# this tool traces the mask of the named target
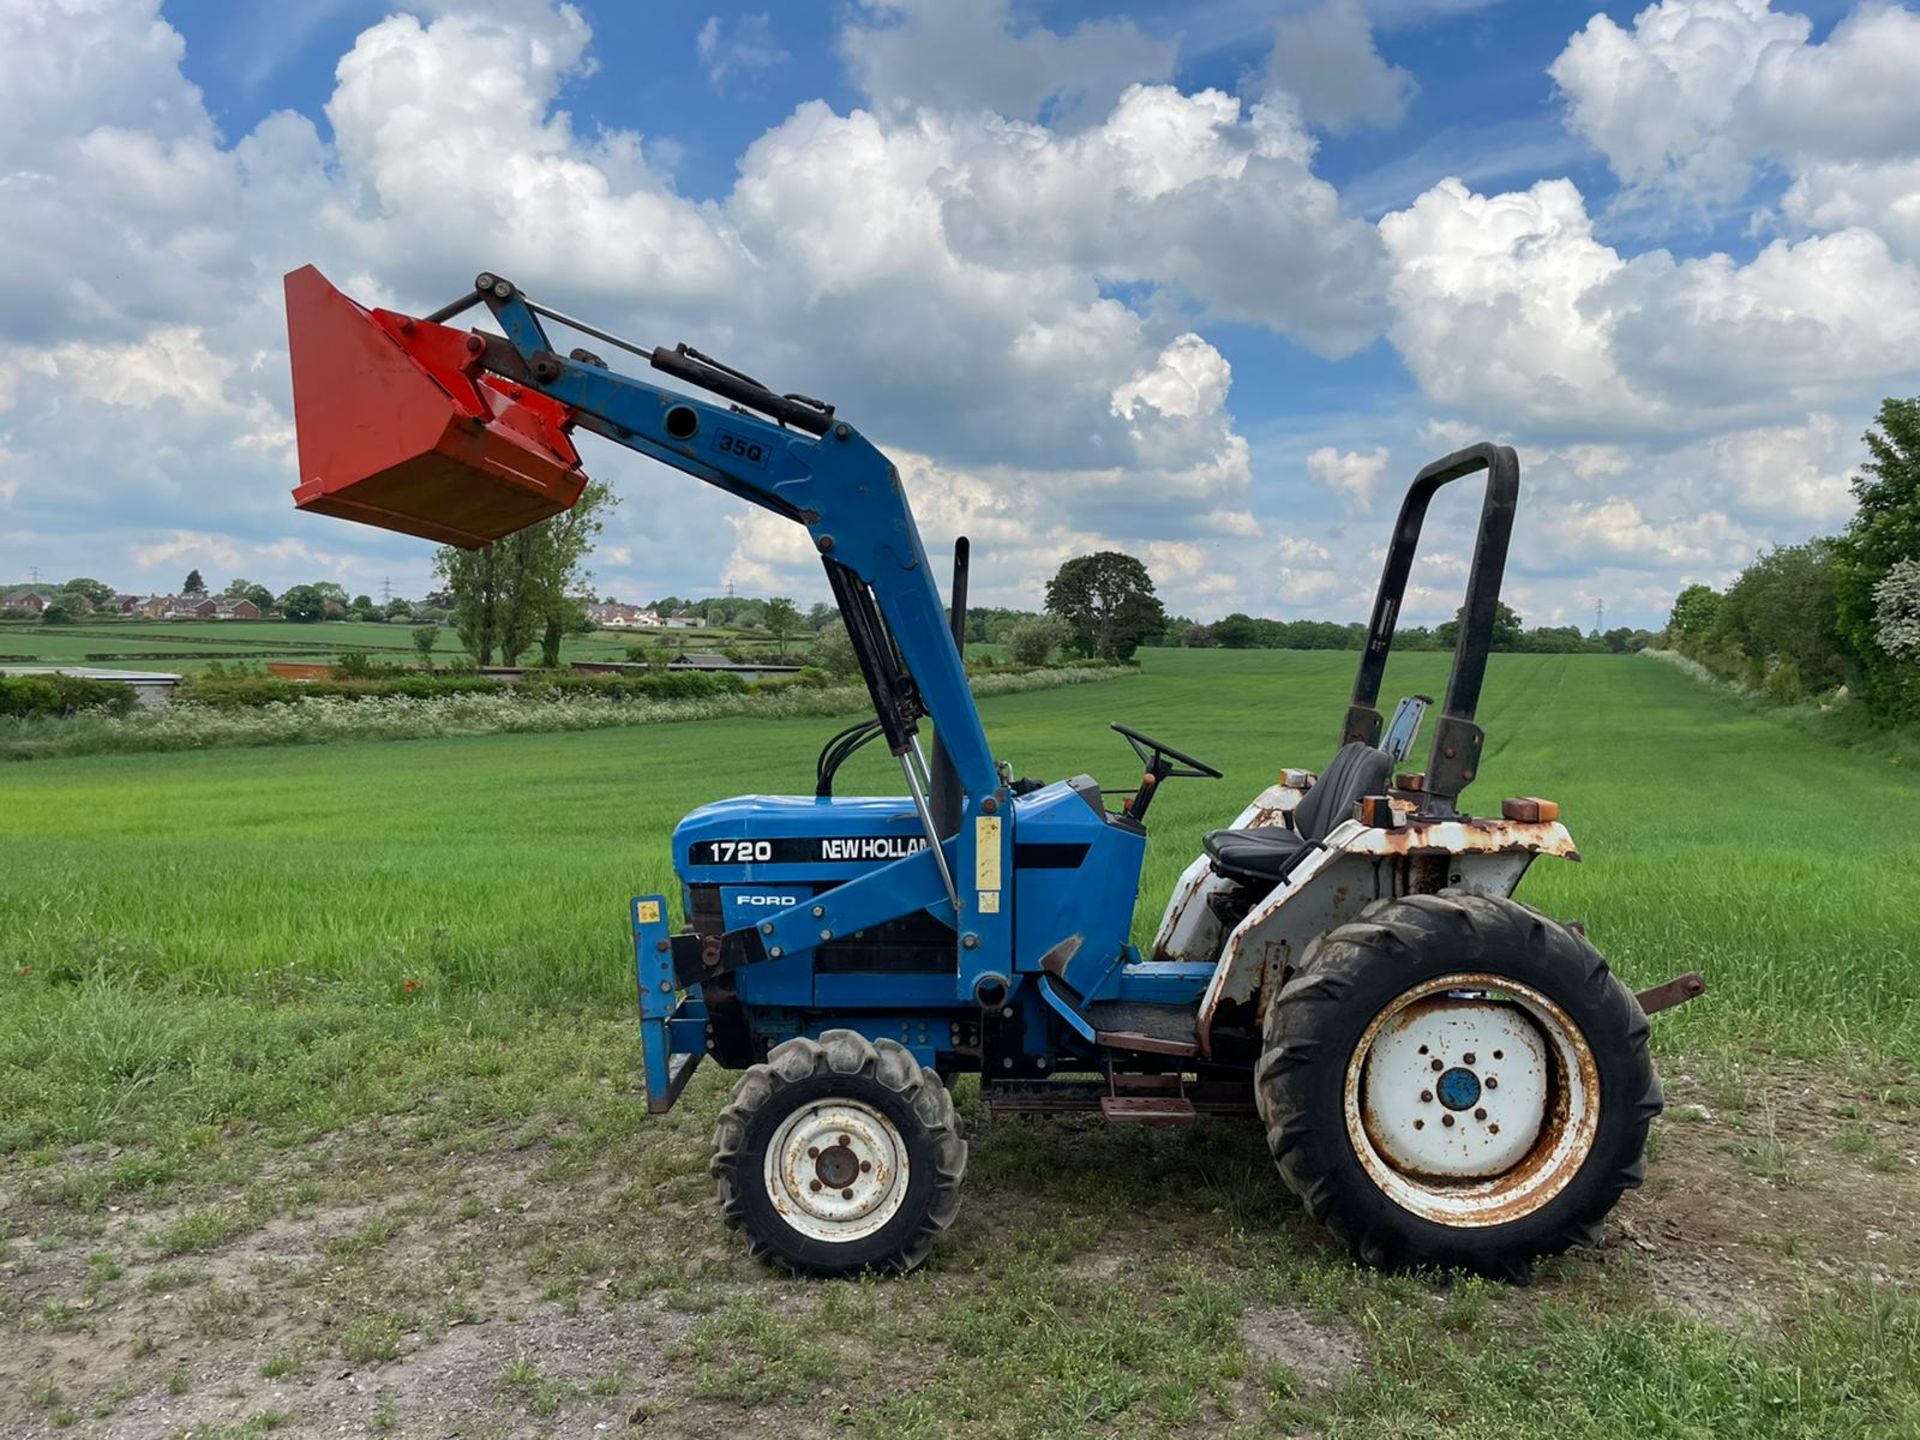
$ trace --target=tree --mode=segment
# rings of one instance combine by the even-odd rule
[[[801,627],[801,617],[792,600],[786,597],[775,597],[767,602],[764,612],[764,626],[778,644],[779,654],[785,657],[788,639]]]
[[[1491,633],[1490,648],[1495,651],[1508,651],[1522,648],[1524,633],[1522,616],[1504,601],[1497,601],[1495,618]],[[1434,638],[1443,649],[1456,649],[1465,615],[1465,607],[1461,606],[1453,619],[1434,627]]]
[[[1105,551],[1068,560],[1046,587],[1047,609],[1067,623],[1077,647],[1091,657],[1127,661],[1144,638],[1161,633],[1166,616],[1144,563],[1122,552]]]
[[[79,617],[62,599],[55,599],[40,612],[39,620],[46,625],[62,625],[69,624]]]
[[[440,632],[440,627],[434,623],[415,627],[411,635],[411,642],[420,660],[422,667],[429,670],[433,668],[433,654]]]
[[[71,583],[56,589],[51,598],[51,603],[58,606],[71,617],[84,617],[95,609],[95,603],[84,589],[76,590]]]
[[[849,679],[859,675],[859,661],[843,621],[835,619],[821,630],[809,652],[809,662],[827,671],[838,679]]]
[[[1761,664],[1763,674],[1770,675],[1790,663],[1796,686],[1815,693],[1831,690],[1846,679],[1844,647],[1838,631],[1831,542],[1818,539],[1805,545],[1775,548],[1756,559],[1720,597],[1715,622],[1707,640],[1713,649],[1737,653]],[[1792,701],[1805,696],[1789,692],[1788,680],[1775,678],[1771,688]]]
[[[835,608],[823,602],[814,602],[807,615],[806,622],[807,628],[815,632],[822,630],[838,616]]]
[[[265,586],[237,576],[226,585],[224,592],[227,596],[237,599],[246,599],[250,601],[264,613],[274,605],[273,593]]]
[[[1239,611],[1224,616],[1210,627],[1213,643],[1221,648],[1236,649],[1256,648],[1260,638],[1258,623],[1251,617]]]
[[[100,581],[87,577],[74,577],[61,587],[62,591],[82,598],[94,609],[110,606],[115,598],[116,593],[112,587]]]
[[[1871,457],[1852,483],[1859,510],[1833,546],[1836,628],[1861,673],[1869,707],[1888,719],[1920,706],[1920,686],[1897,658],[1879,645],[1877,589],[1899,562],[1920,556],[1920,398],[1883,400],[1874,428],[1863,437]]]
[[[561,641],[566,633],[579,630],[585,624],[586,584],[591,577],[584,564],[604,526],[602,514],[617,504],[617,498],[604,482],[590,483],[572,508],[532,528],[543,533],[533,556],[531,602],[537,607],[542,631],[542,664],[552,668],[560,663]]]
[[[309,584],[291,586],[279,599],[279,607],[287,620],[303,623],[312,623],[324,619],[326,611],[326,600],[317,587]]]
[[[345,613],[349,607],[349,598],[344,588],[334,581],[313,582],[312,588],[321,599],[324,611],[328,613]]]
[[[1068,626],[1057,617],[1045,616],[1026,621],[1015,627],[1008,637],[1009,655],[1016,663],[1033,666],[1046,666],[1070,637]]]
[[[1920,666],[1920,557],[1898,561],[1875,588],[1876,612],[1876,643],[1882,651],[1895,660],[1911,666]]]
[[[195,568],[190,570],[183,584],[182,591],[183,596],[198,597],[206,595],[206,587],[201,572]]]
[[[436,554],[436,573],[446,580],[451,594],[454,626],[468,652],[483,666],[490,664],[496,647],[504,664],[513,665],[539,637],[544,665],[558,665],[561,642],[585,609],[579,594],[587,577],[582,564],[602,526],[599,514],[614,502],[608,486],[594,481],[572,509],[475,550],[442,547]]]
[[[1683,647],[1703,641],[1713,629],[1718,619],[1723,597],[1706,584],[1694,584],[1683,589],[1676,598],[1668,623],[1668,630]]]

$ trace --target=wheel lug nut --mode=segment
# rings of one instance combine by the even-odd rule
[[[860,1163],[860,1170],[863,1174],[871,1171],[872,1167],[871,1162],[862,1160]]]
[[[1462,1064],[1470,1066],[1476,1063],[1476,1056],[1474,1052],[1466,1052],[1462,1058]]]
[[[812,1159],[817,1159],[820,1154],[818,1147],[809,1147],[808,1152],[808,1157]]]
[[[1414,1127],[1416,1130],[1424,1128],[1424,1119],[1415,1119],[1414,1123]]]
[[[1497,1089],[1499,1084],[1496,1077],[1487,1077],[1484,1082],[1485,1089]]]
[[[844,1200],[852,1200],[854,1191],[850,1188],[844,1188],[841,1193]]]
[[[1450,1128],[1455,1124],[1453,1114],[1448,1114],[1442,1117],[1443,1126]]]
[[[810,1182],[810,1189],[814,1192],[818,1192],[822,1190],[823,1186],[821,1181],[816,1179]]]
[[[1443,1061],[1438,1058],[1434,1058],[1430,1063],[1430,1067],[1433,1071],[1438,1072],[1444,1069]]]
[[[848,1147],[852,1144],[850,1137],[846,1135],[842,1135],[838,1137],[838,1144],[842,1147]]]
[[[1423,1090],[1420,1094],[1420,1100],[1424,1103],[1431,1103],[1433,1099],[1433,1092],[1430,1090]]]
[[[1500,1129],[1498,1122],[1489,1125],[1488,1130],[1490,1134],[1498,1134]]]
[[[1474,1119],[1485,1121],[1487,1113],[1484,1108],[1476,1108],[1474,1115]]]

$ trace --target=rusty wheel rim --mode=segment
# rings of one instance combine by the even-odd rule
[[[1592,1152],[1600,1110],[1600,1082],[1590,1044],[1563,1009],[1536,988],[1488,973],[1460,973],[1432,978],[1403,992],[1375,1016],[1348,1059],[1344,1087],[1345,1122],[1352,1149],[1374,1183],[1393,1203],[1422,1218],[1453,1227],[1484,1227],[1508,1223],[1538,1211],[1564,1190]]]
[[[878,1232],[899,1212],[908,1191],[909,1163],[906,1141],[892,1121],[874,1107],[853,1099],[827,1098],[808,1103],[787,1116],[767,1147],[763,1179],[774,1209],[793,1228],[813,1240],[848,1244]]]

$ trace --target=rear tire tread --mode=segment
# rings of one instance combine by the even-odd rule
[[[1255,1073],[1256,1106],[1281,1178],[1312,1213],[1368,1265],[1460,1267],[1523,1282],[1533,1259],[1598,1240],[1606,1217],[1623,1193],[1643,1183],[1647,1128],[1663,1107],[1663,1094],[1647,1053],[1648,1022],[1633,997],[1586,938],[1512,899],[1447,893],[1377,901],[1357,919],[1314,940],[1265,1017],[1263,1054]],[[1603,1048],[1620,1094],[1602,1089],[1602,1114],[1594,1151],[1566,1189],[1529,1217],[1499,1226],[1450,1227],[1404,1212],[1378,1189],[1355,1158],[1344,1126],[1325,1115],[1328,1066],[1337,1067],[1342,1087],[1350,1048],[1336,1041],[1353,1020],[1342,1007],[1379,968],[1414,982],[1445,970],[1506,969],[1514,955],[1541,955],[1555,977],[1550,994],[1579,1019],[1599,1064]]]

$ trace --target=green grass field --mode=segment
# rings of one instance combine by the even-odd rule
[[[713,1217],[704,1147],[728,1077],[704,1073],[672,1116],[648,1120],[639,1104],[625,898],[671,885],[667,832],[692,805],[743,791],[805,792],[830,722],[718,721],[601,732],[51,761],[0,769],[0,1198],[0,1319],[16,1336],[0,1368],[0,1409],[76,1434],[244,1433],[239,1427],[452,1434],[574,1433],[642,1418],[652,1434],[1137,1435],[1888,1437],[1920,1433],[1920,927],[1908,891],[1920,865],[1913,770],[1833,747],[1645,657],[1495,657],[1482,718],[1491,736],[1477,806],[1520,792],[1557,798],[1587,861],[1539,865],[1521,895],[1586,927],[1633,984],[1704,969],[1710,995],[1655,1023],[1671,1118],[1657,1130],[1650,1186],[1624,1204],[1605,1248],[1548,1264],[1532,1290],[1356,1271],[1277,1187],[1256,1130],[1224,1121],[1177,1133],[989,1119],[961,1088],[974,1154],[961,1223],[925,1273],[895,1284],[794,1285],[753,1267]],[[1141,677],[984,702],[995,750],[1024,774],[1136,778],[1116,718],[1222,765],[1225,782],[1177,782],[1157,800],[1136,936],[1144,940],[1204,829],[1223,823],[1284,764],[1319,767],[1332,751],[1352,656],[1149,651]],[[1389,691],[1436,690],[1443,656],[1396,661]],[[885,758],[863,755],[840,789],[892,790]]]
[[[617,1003],[630,984],[620,917],[631,893],[673,887],[666,836],[687,809],[736,792],[806,793],[827,723],[732,720],[633,731],[45,762],[0,773],[15,850],[0,885],[0,961],[71,976],[105,955],[148,976],[245,991],[262,975],[302,974],[397,982],[406,973],[553,1002]],[[1552,912],[1584,921],[1603,950],[1637,983],[1691,967],[1708,971],[1718,996],[1680,1021],[1694,1033],[1822,1048],[1854,1046],[1920,1059],[1920,926],[1897,878],[1920,867],[1920,833],[1870,817],[1902,815],[1920,801],[1920,776],[1834,749],[1714,697],[1674,670],[1646,658],[1496,656],[1482,716],[1490,737],[1483,777],[1467,797],[1485,807],[1514,792],[1555,797],[1587,858],[1580,866],[1541,862],[1522,892]],[[1118,718],[1219,764],[1227,780],[1178,782],[1157,802],[1136,935],[1149,939],[1162,901],[1206,829],[1223,823],[1285,763],[1318,767],[1331,751],[1352,658],[1334,654],[1148,651],[1140,679],[992,700],[984,708],[996,749],[1022,773],[1051,777],[1086,771],[1117,787],[1133,782],[1132,754],[1104,726]],[[1412,655],[1388,679],[1401,690],[1439,688],[1444,657]],[[841,786],[892,791],[896,777],[883,756],[865,754]]]

